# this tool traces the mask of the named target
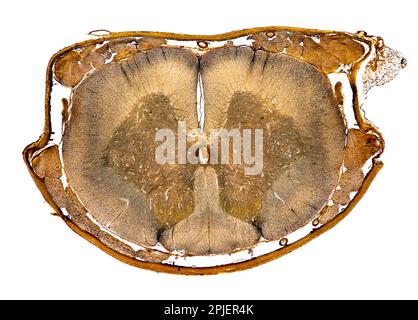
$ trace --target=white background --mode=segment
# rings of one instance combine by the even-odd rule
[[[417,19],[413,1],[375,1],[366,6],[366,1],[212,1],[108,1],[43,1],[3,1],[0,10],[1,39],[0,62],[1,162],[0,277],[0,298],[69,298],[208,299],[365,298],[418,298],[418,229],[416,152],[418,121],[417,91],[417,46],[416,41]],[[395,81],[383,87],[373,89],[365,107],[368,116],[383,132],[387,145],[383,158],[385,165],[362,201],[348,217],[333,229],[302,248],[278,260],[248,271],[215,276],[193,277],[160,274],[130,267],[108,256],[73,233],[57,218],[53,218],[25,168],[21,156],[22,149],[39,136],[43,126],[44,75],[49,57],[63,47],[86,38],[87,31],[103,28],[113,31],[144,30],[202,34],[220,33],[232,30],[267,25],[285,25],[355,32],[362,29],[369,33],[383,36],[388,45],[403,52],[409,63]]]

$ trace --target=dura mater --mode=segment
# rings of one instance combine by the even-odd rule
[[[365,192],[382,165],[379,158],[384,148],[384,141],[378,129],[365,119],[360,108],[369,89],[392,80],[407,63],[399,52],[386,46],[382,38],[368,35],[364,32],[353,33],[282,27],[263,27],[210,36],[147,32],[112,33],[66,47],[52,57],[47,69],[44,131],[38,140],[24,148],[24,159],[34,181],[56,214],[73,230],[93,244],[122,261],[146,269],[185,274],[209,274],[246,269],[279,257],[303,245],[334,226],[348,214]],[[155,129],[173,118],[187,122],[187,132],[204,122],[195,109],[198,102],[206,107],[204,131],[244,123],[269,131],[262,144],[266,152],[261,175],[241,178],[240,166],[230,171],[231,166],[201,165],[194,166],[191,176],[178,166],[166,167],[163,179],[154,165],[145,166],[142,178],[134,177],[140,170],[141,163],[132,163],[126,156],[132,154],[148,164],[152,145],[148,139]],[[62,98],[62,136],[51,140],[55,125],[50,120],[58,119],[55,98]],[[353,110],[352,122],[344,123],[337,104],[343,105],[348,117]],[[146,139],[138,152],[124,150],[135,147],[140,138]],[[145,134],[132,137],[130,127],[139,130],[145,127]],[[61,96],[62,90],[55,82],[72,90],[70,95]],[[189,255],[206,255],[220,253],[218,257],[189,257]],[[139,126],[136,122],[137,114],[147,120]],[[337,81],[333,94],[328,78]],[[208,149],[203,157],[214,157]],[[160,116],[151,116],[155,111],[160,111]]]

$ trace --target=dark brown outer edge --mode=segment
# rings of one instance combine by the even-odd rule
[[[315,229],[308,235],[280,249],[246,261],[219,266],[198,268],[174,266],[165,264],[141,261],[124,255],[106,246],[97,238],[81,229],[62,213],[61,209],[56,205],[41,179],[35,173],[31,164],[31,159],[36,152],[46,147],[51,135],[50,101],[51,97],[53,73],[53,65],[60,57],[77,48],[98,43],[109,40],[126,37],[154,37],[174,40],[207,41],[226,41],[259,32],[280,31],[290,31],[301,32],[309,35],[332,34],[350,34],[343,32],[274,26],[239,30],[215,35],[192,35],[163,32],[147,32],[143,31],[127,32],[118,32],[74,44],[63,49],[52,56],[48,64],[46,76],[44,127],[43,132],[37,141],[30,144],[23,150],[23,159],[33,180],[47,202],[54,209],[54,214],[60,217],[73,231],[111,256],[129,265],[148,270],[173,274],[194,275],[210,275],[245,270],[255,267],[283,256],[304,245],[332,228],[348,215],[363,196],[377,174],[384,165],[378,158],[379,154],[374,158],[372,167],[358,192],[343,212],[324,225]],[[371,130],[381,137],[380,133],[362,117],[357,95],[354,99],[354,111],[361,130],[365,132]],[[374,46],[374,40],[362,34],[355,34],[355,39]],[[355,88],[354,79],[361,61],[354,66],[351,84]]]

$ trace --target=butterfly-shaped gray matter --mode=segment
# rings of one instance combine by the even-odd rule
[[[66,126],[63,138],[63,157],[64,169],[69,183],[80,200],[97,222],[125,240],[147,247],[161,243],[166,249],[192,255],[227,253],[253,246],[262,238],[276,240],[309,223],[327,202],[338,184],[346,135],[346,126],[328,78],[311,65],[286,55],[269,53],[244,46],[216,48],[199,57],[186,48],[158,48],[138,53],[125,60],[109,63],[89,75],[74,89],[71,104],[71,118]],[[179,120],[187,122],[187,130],[198,128],[196,87],[200,77],[205,103],[205,134],[216,128],[263,128],[263,169],[260,175],[246,176],[241,165],[183,164],[160,165],[155,162],[154,151],[158,144],[155,140],[155,133],[162,128],[172,129],[178,139],[177,125]],[[386,81],[381,74],[368,70],[364,79],[366,89]],[[399,61],[399,57],[387,51],[386,59]]]

